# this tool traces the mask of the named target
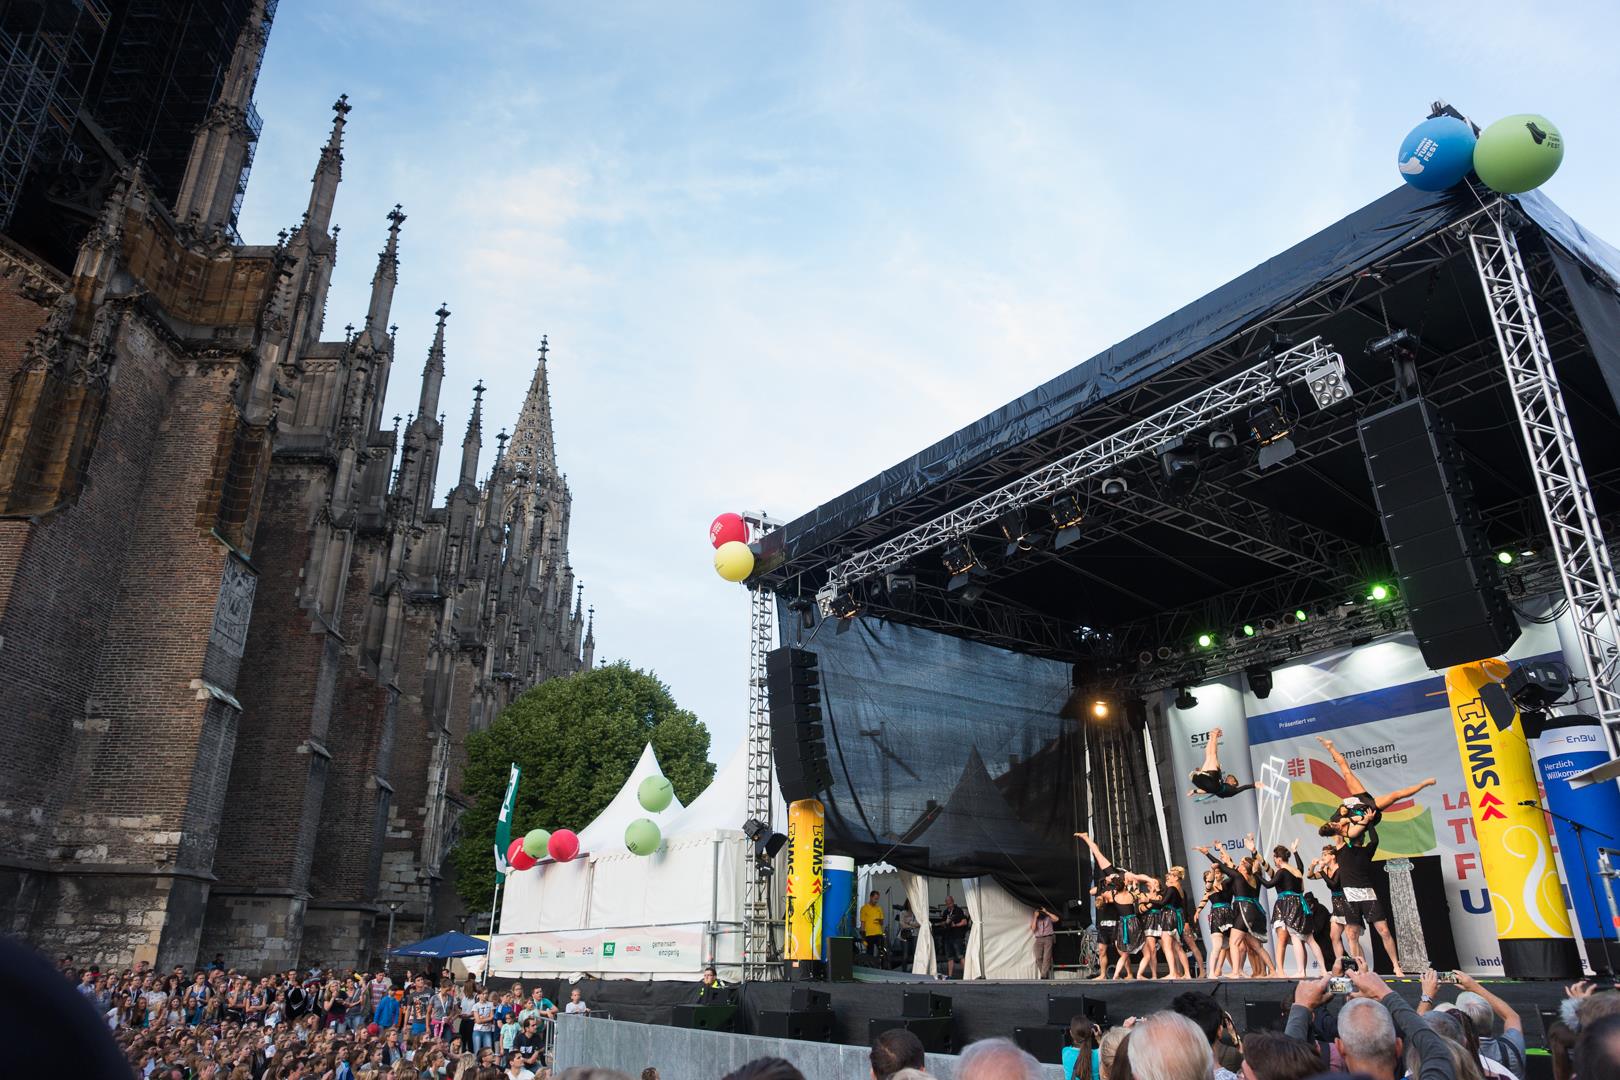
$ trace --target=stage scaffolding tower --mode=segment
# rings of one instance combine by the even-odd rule
[[[1554,553],[1568,601],[1571,619],[1587,669],[1594,706],[1609,736],[1611,752],[1620,755],[1620,650],[1617,639],[1620,592],[1543,327],[1510,217],[1515,212],[1501,199],[1474,225],[1468,239],[1492,320]]]
[[[749,816],[773,830],[773,760],[765,657],[776,645],[775,594],[759,584],[750,589],[751,620],[748,689],[748,755],[747,808]],[[774,930],[770,902],[774,876],[761,874],[756,870],[748,877],[744,916],[744,979],[750,981],[779,977],[780,965],[774,945]],[[751,512],[742,514],[755,541],[780,525],[761,512]]]

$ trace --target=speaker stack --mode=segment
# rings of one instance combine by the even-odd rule
[[[1069,1026],[1075,1016],[1084,1016],[1103,1030],[1109,1026],[1106,1000],[1076,996],[1048,995],[1046,1025],[1015,1027],[1014,1042],[1042,1062],[1048,1063],[1060,1061],[1063,1048],[1067,1046]]]
[[[1458,448],[1436,409],[1422,398],[1414,398],[1361,420],[1358,428],[1377,505],[1411,627],[1427,665],[1439,669],[1503,654],[1521,632],[1505,591]]]
[[[673,1026],[696,1029],[735,1032],[735,1021],[738,1005],[738,991],[736,987],[726,986],[705,986],[700,989],[697,1003],[678,1004],[673,1007]]]
[[[902,1016],[892,1018],[869,1018],[868,1040],[875,1040],[882,1032],[899,1028],[907,1029],[917,1036],[926,1052],[949,1053],[952,1047],[951,1033],[952,1013],[951,998],[942,995],[920,991],[907,991],[902,994]]]
[[[788,1010],[760,1010],[757,1034],[761,1035],[823,1042],[832,1041],[834,1015],[828,992],[800,986],[791,990]]]
[[[820,680],[817,655],[807,650],[787,647],[768,652],[766,659],[767,688],[772,734],[772,746],[779,786],[785,800],[789,802],[813,798],[832,784],[822,724]]]

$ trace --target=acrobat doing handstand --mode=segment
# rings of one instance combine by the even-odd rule
[[[1218,744],[1224,730],[1217,727],[1211,730],[1206,743],[1204,759],[1199,769],[1193,771],[1190,776],[1192,786],[1187,793],[1189,797],[1207,796],[1225,799],[1230,798],[1250,789],[1265,790],[1263,786],[1256,783],[1239,784],[1235,774],[1223,774],[1220,767]]]

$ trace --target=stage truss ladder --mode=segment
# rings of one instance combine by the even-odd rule
[[[747,806],[749,817],[773,829],[772,811],[773,761],[767,685],[766,656],[776,645],[775,596],[769,589],[757,586],[751,588],[751,624],[748,692],[749,697]],[[774,955],[770,897],[773,877],[752,872],[748,876],[744,916],[744,980],[767,980],[779,974]],[[779,523],[762,513],[743,513],[754,541],[779,527]]]
[[[1507,222],[1508,204],[1498,201],[1468,238],[1487,302],[1566,596],[1572,621],[1587,670],[1595,708],[1609,736],[1612,751],[1620,756],[1620,655],[1616,635],[1620,591],[1579,454],[1559,382],[1514,231]]]

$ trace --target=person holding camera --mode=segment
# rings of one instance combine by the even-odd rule
[[[1409,1063],[1406,1074],[1416,1080],[1458,1080],[1449,1042],[1428,1026],[1427,1022],[1374,972],[1357,969],[1348,974],[1298,982],[1285,1032],[1288,1036],[1308,1042],[1314,1012],[1341,992],[1351,996],[1338,1015],[1335,1045],[1343,1059],[1345,1071],[1379,1080],[1396,1080],[1403,1058]],[[1409,1054],[1415,1054],[1418,1060],[1415,1072],[1410,1066]]]

